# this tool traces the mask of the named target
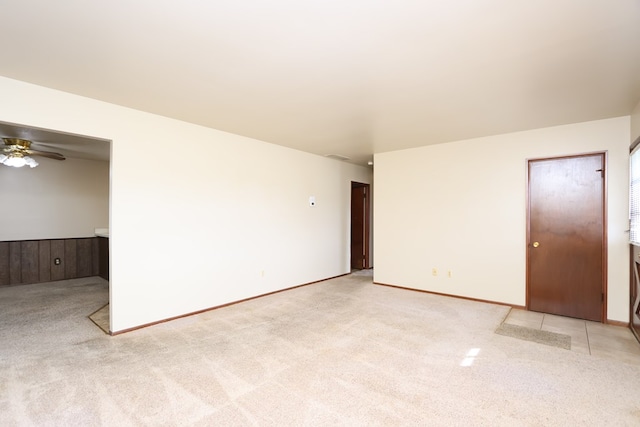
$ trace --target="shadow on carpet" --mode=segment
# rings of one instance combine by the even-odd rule
[[[557,347],[568,350],[571,350],[571,336],[563,334],[529,328],[521,326],[503,323],[496,329],[495,333],[501,335],[534,342],[545,345]]]
[[[109,304],[107,304],[88,316],[90,320],[107,334],[110,334],[110,325],[109,308]]]

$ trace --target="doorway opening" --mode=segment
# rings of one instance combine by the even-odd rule
[[[606,153],[589,154],[532,160],[528,160],[527,252],[527,306],[528,310],[601,322],[606,319],[606,261],[607,257],[606,232]]]
[[[370,184],[355,182],[351,182],[351,230],[350,234],[351,238],[351,270],[371,269],[370,254]]]
[[[111,140],[20,124],[0,121],[0,136],[25,139],[31,142],[36,150],[61,154],[67,160],[60,162],[44,158],[36,169],[8,169],[10,179],[16,183],[8,196],[15,207],[7,219],[12,223],[10,238],[9,251],[3,251],[3,245],[0,241],[0,285],[34,284],[65,280],[82,280],[77,283],[85,283],[87,278],[102,276],[107,293],[98,295],[106,303],[110,297],[108,240],[109,236],[111,180]],[[6,268],[2,268],[4,258],[7,262]],[[102,241],[107,242],[105,250]]]

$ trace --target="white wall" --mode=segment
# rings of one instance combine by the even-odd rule
[[[289,287],[346,273],[349,269],[349,237],[350,181],[371,182],[371,170],[271,144],[0,77],[0,93],[12,103],[0,103],[0,120],[112,140],[110,213],[111,253],[110,291],[112,332]],[[307,198],[316,196],[317,206],[310,209]]]
[[[629,116],[618,118],[481,138],[375,155],[375,265],[374,278],[376,282],[524,306],[526,302],[526,159],[601,151],[608,151],[608,319],[628,322],[629,277],[627,228],[628,224],[628,151],[630,132]],[[432,267],[440,270],[437,277],[432,276]],[[447,270],[452,270],[453,278],[447,278]]]
[[[640,100],[633,111],[631,115],[631,143],[635,142],[640,136]]]
[[[36,158],[40,165],[33,169],[28,167],[17,168],[0,166],[0,217],[4,223],[0,230],[0,241],[42,239],[93,237],[95,228],[108,228],[109,162],[85,160],[69,158],[63,162],[44,158]]]

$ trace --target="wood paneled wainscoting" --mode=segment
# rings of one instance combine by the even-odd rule
[[[98,237],[88,238],[11,241],[0,242],[0,286],[36,283],[100,275],[100,258]]]

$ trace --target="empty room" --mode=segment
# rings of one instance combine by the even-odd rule
[[[469,0],[407,2],[371,1],[103,2],[8,0],[0,2],[4,18],[0,49],[0,371],[0,425],[493,425],[638,425],[640,386],[640,66],[640,1],[587,0],[545,1]]]

